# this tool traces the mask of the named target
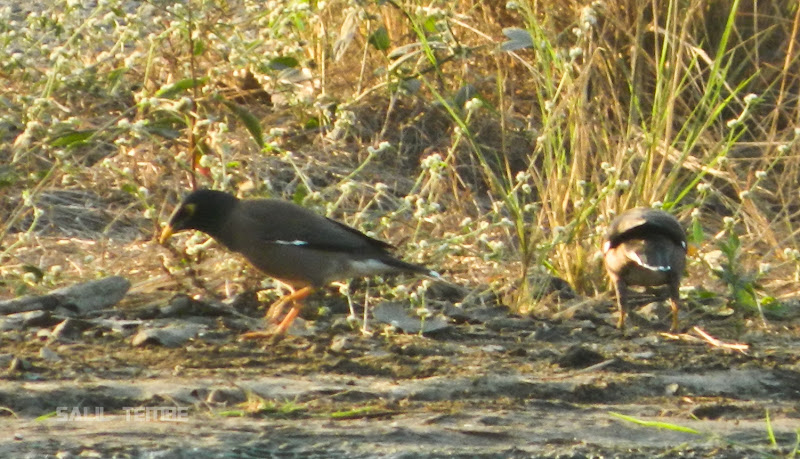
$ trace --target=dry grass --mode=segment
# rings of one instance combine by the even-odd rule
[[[438,3],[272,2],[189,2],[190,8],[170,2],[131,2],[109,0],[90,10],[71,0],[30,7],[6,6],[0,26],[0,70],[8,89],[0,98],[0,153],[9,160],[0,165],[0,208],[7,217],[0,228],[0,279],[3,298],[110,272],[126,275],[147,288],[177,288],[163,269],[180,265],[178,258],[150,240],[182,192],[194,185],[231,190],[243,196],[284,196],[399,244],[407,259],[426,262],[460,284],[501,293],[523,311],[542,308],[526,284],[530,273],[544,272],[564,278],[581,294],[592,295],[609,290],[596,254],[608,220],[616,211],[637,205],[660,205],[679,214],[701,251],[685,284],[710,291],[726,303],[742,303],[729,274],[734,273],[760,300],[795,296],[800,264],[796,222],[798,218],[798,29],[800,17],[796,2],[708,1],[508,2]],[[708,260],[734,233],[739,244],[715,274]],[[241,265],[227,263],[204,272],[206,277],[236,276]],[[63,190],[86,193],[78,205],[51,202]]]

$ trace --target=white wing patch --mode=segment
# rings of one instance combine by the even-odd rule
[[[636,263],[641,266],[649,270],[654,271],[658,271],[667,272],[671,271],[671,266],[667,265],[668,266],[653,266],[646,263],[642,261],[638,254],[634,251],[628,252],[628,257]]]
[[[276,240],[271,242],[283,245],[301,246],[305,246],[310,244],[306,241],[300,240],[287,241],[281,240]]]
[[[442,276],[437,272],[432,270],[429,270],[427,274],[430,277],[440,280],[444,280]]]

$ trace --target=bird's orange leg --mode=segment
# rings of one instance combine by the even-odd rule
[[[672,322],[670,331],[675,332],[678,330],[679,323],[678,318],[679,305],[677,300],[674,298],[670,298],[670,304],[672,311]]]
[[[678,330],[679,324],[678,318],[679,312],[680,293],[679,289],[680,279],[676,278],[671,281],[669,285],[669,298],[670,306],[672,310],[672,320],[671,327],[670,331],[675,332]]]
[[[623,282],[621,280],[617,280],[614,284],[616,293],[619,312],[619,316],[617,324],[617,328],[621,330],[625,330],[625,325],[627,313],[626,309],[627,305],[628,297],[627,285]]]
[[[274,320],[282,311],[287,303],[291,302],[292,306],[286,316],[274,330],[250,332],[240,335],[240,340],[249,340],[278,337],[284,335],[291,324],[295,319],[303,307],[302,301],[313,292],[313,288],[309,286],[303,288],[281,298],[270,306],[267,315],[267,320]],[[273,308],[277,308],[277,313],[272,312]]]
[[[289,311],[283,320],[274,330],[274,334],[279,336],[285,334],[288,329],[299,313],[303,305],[299,303],[294,303]]]
[[[278,318],[282,314],[286,304],[292,296],[296,293],[294,289],[291,289],[290,295],[285,295],[273,302],[267,310],[265,316],[265,320],[272,323],[278,323]]]

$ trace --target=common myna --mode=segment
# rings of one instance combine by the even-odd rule
[[[648,287],[666,286],[672,311],[672,330],[676,330],[678,326],[679,290],[680,281],[684,270],[687,245],[685,232],[675,217],[665,211],[649,208],[634,208],[620,214],[612,221],[603,246],[604,260],[607,271],[615,287],[620,315],[617,328],[623,329],[625,325],[627,301],[629,297],[628,285]]]
[[[292,292],[273,303],[268,310],[267,319],[276,322],[286,304],[291,303],[292,307],[274,331],[274,335],[283,335],[302,308],[302,300],[315,289],[339,280],[390,273],[411,272],[439,278],[438,274],[424,267],[399,260],[387,251],[394,246],[370,237],[353,228],[286,201],[275,199],[240,199],[229,193],[202,188],[189,194],[171,216],[159,239],[162,244],[175,232],[192,229],[204,232],[230,250],[241,254],[262,272],[288,285]],[[267,333],[248,333],[243,338],[263,338]]]

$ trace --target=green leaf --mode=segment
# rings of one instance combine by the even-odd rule
[[[34,419],[34,422],[40,422],[57,416],[57,411],[53,411],[44,414]]]
[[[437,31],[436,28],[436,19],[434,16],[430,16],[426,18],[426,19],[423,23],[423,27],[426,31],[430,33],[434,33]]]
[[[694,219],[692,223],[691,232],[691,242],[698,244],[702,242],[705,238],[704,231],[699,219]]]
[[[160,111],[153,116],[159,116],[149,121],[145,125],[145,130],[149,133],[163,137],[172,140],[179,138],[181,134],[180,130],[186,127],[185,120],[169,111]]]
[[[263,132],[259,120],[248,110],[242,106],[230,101],[224,101],[225,105],[242,121],[256,143],[260,148],[264,148]]]
[[[380,51],[385,51],[390,48],[391,44],[387,29],[383,25],[374,32],[369,36],[368,41],[375,48]]]
[[[268,64],[270,69],[275,70],[284,70],[290,68],[295,68],[299,66],[299,62],[296,58],[289,56],[282,56],[271,59]]]
[[[302,205],[304,198],[309,194],[309,190],[301,183],[297,187],[292,197],[292,200],[295,204]]]
[[[197,39],[194,43],[193,55],[198,56],[202,54],[206,49],[205,42],[202,40]]]
[[[695,295],[700,299],[709,299],[716,298],[720,295],[718,293],[707,290],[700,288],[696,290]]]
[[[183,79],[171,84],[165,85],[155,93],[155,97],[162,98],[170,98],[189,89],[202,86],[208,82],[208,77],[203,77],[201,78],[189,78]]]
[[[108,82],[113,86],[120,82],[123,75],[127,72],[128,68],[126,67],[121,67],[116,69],[115,69],[108,73],[107,78]]]
[[[736,289],[735,296],[735,300],[738,305],[746,307],[747,309],[754,310],[758,309],[758,303],[756,297],[755,291],[749,286],[743,286]]]
[[[691,428],[675,424],[656,421],[646,421],[618,413],[610,412],[609,414],[614,417],[618,418],[622,420],[646,427],[654,427],[659,429],[663,429],[699,435],[701,434],[701,432]]]
[[[61,148],[69,148],[87,144],[88,138],[90,138],[95,134],[96,130],[83,130],[79,131],[71,130],[58,135],[50,139],[49,143],[52,147]]]
[[[775,434],[773,429],[772,424],[769,413],[769,411],[767,408],[765,415],[765,421],[767,429],[767,436],[769,440],[772,447],[777,447],[778,445]]]
[[[136,196],[138,192],[138,188],[132,184],[128,183],[121,185],[122,192],[123,191],[129,194]]]

